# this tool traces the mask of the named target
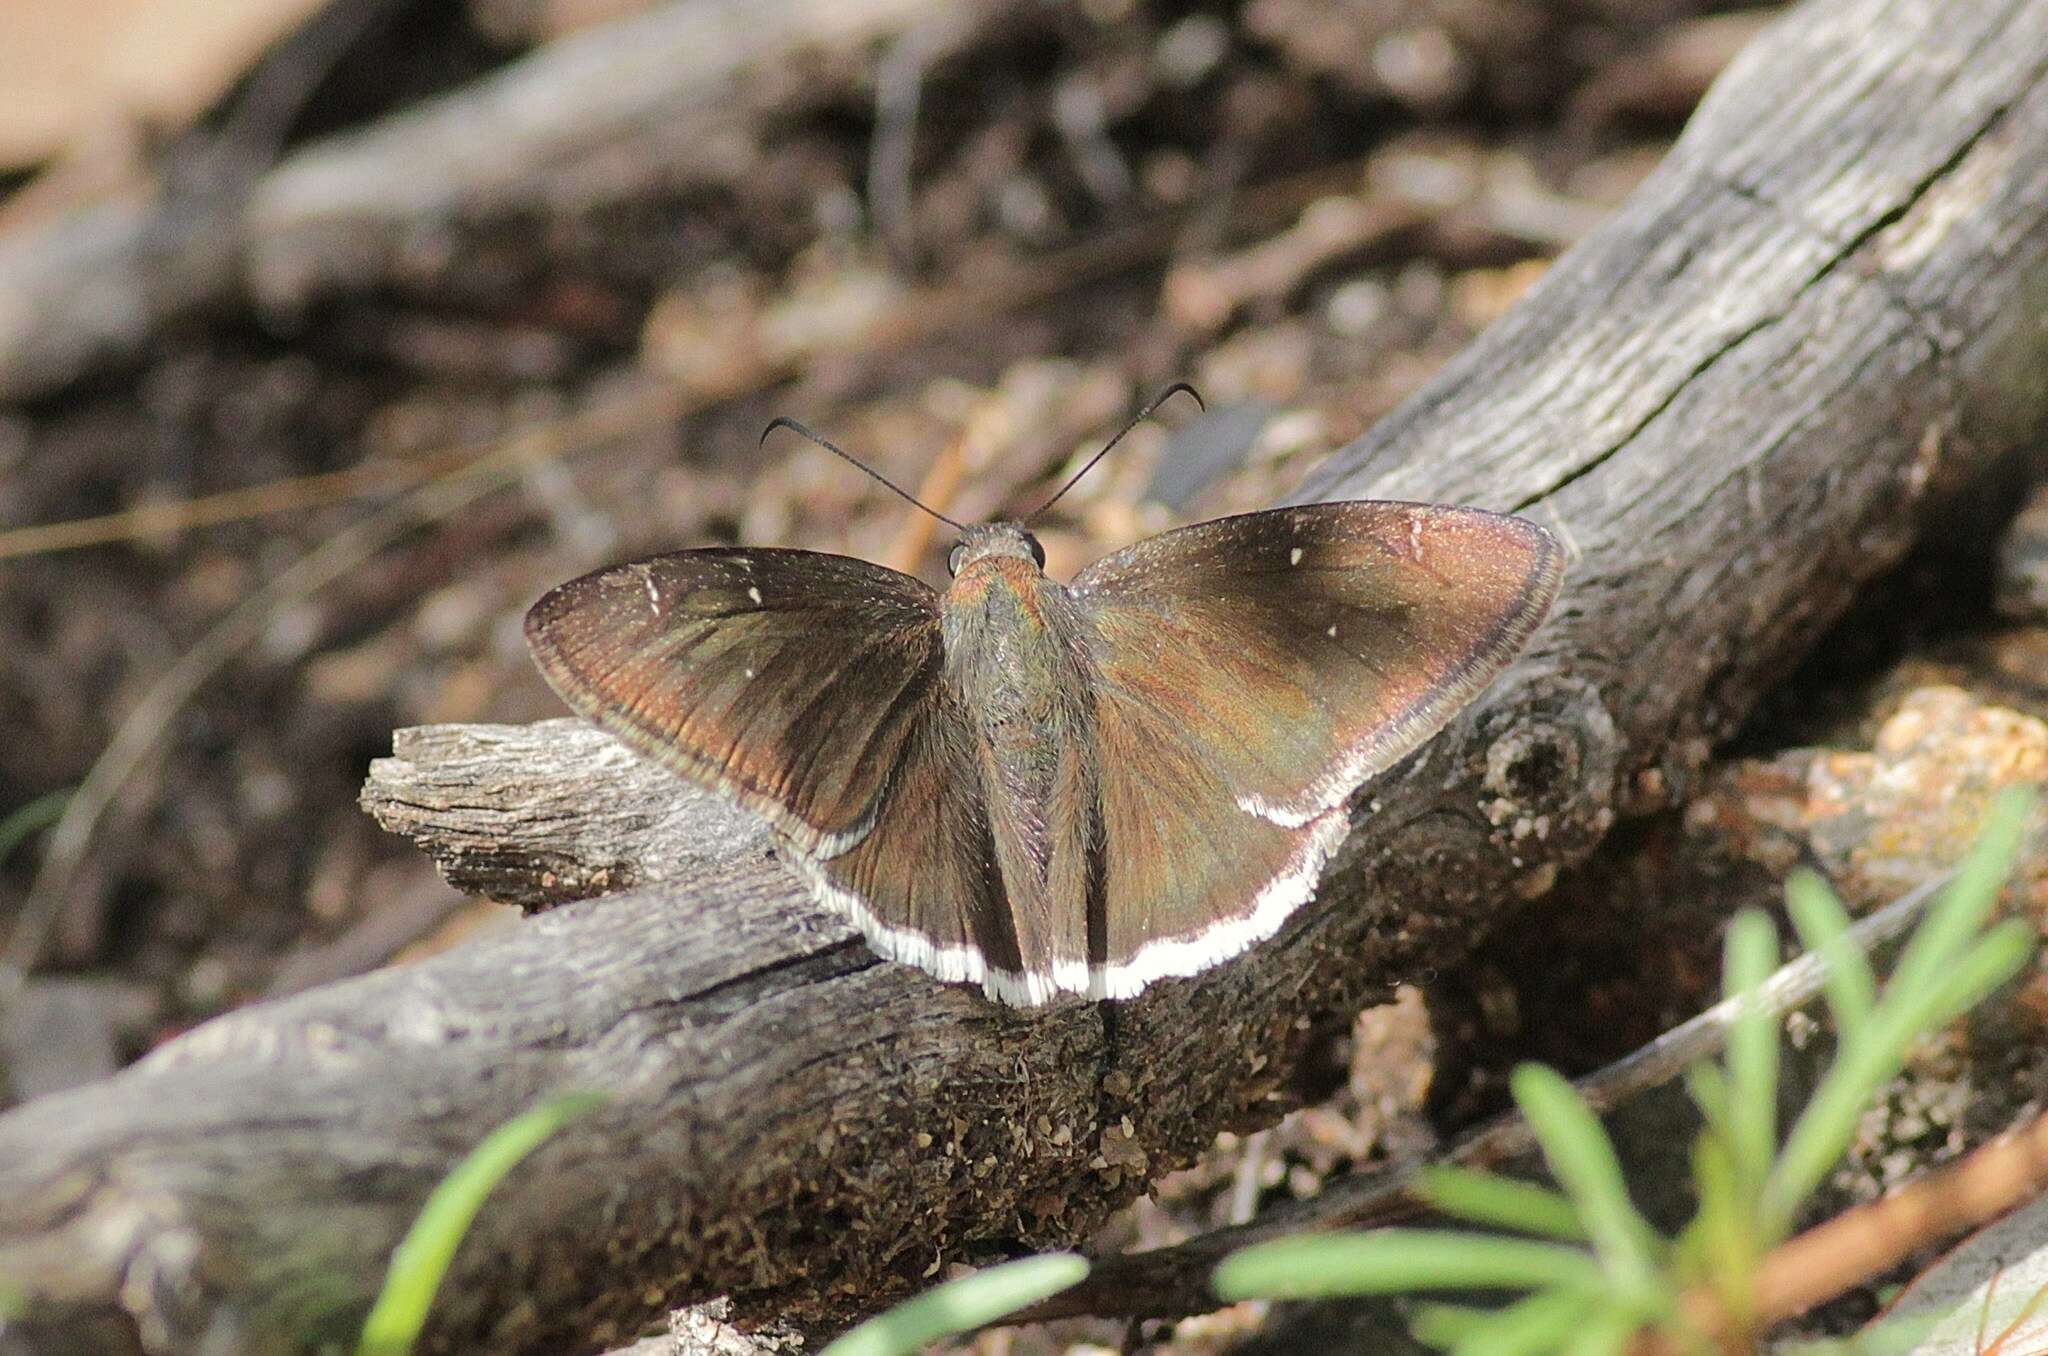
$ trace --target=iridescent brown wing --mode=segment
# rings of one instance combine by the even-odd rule
[[[641,753],[765,817],[788,842],[819,897],[856,923],[882,955],[920,965],[947,979],[987,980],[983,965],[1014,968],[1015,945],[999,880],[989,873],[986,818],[967,750],[967,726],[945,687],[937,596],[916,579],[850,558],[791,550],[712,549],[677,553],[597,571],[549,591],[526,616],[526,634],[542,673],[570,706]]]
[[[1391,502],[1349,502],[1287,508],[1217,520],[1155,537],[1095,564],[1071,585],[1090,630],[1104,861],[1098,955],[1090,956],[1096,992],[1124,997],[1159,977],[1194,973],[1269,936],[1313,893],[1322,866],[1348,829],[1346,802],[1355,788],[1421,744],[1482,689],[1520,649],[1556,596],[1562,553],[1550,535],[1524,520],[1476,510]]]

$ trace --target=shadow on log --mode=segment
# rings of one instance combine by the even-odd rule
[[[436,1311],[441,1349],[555,1352],[630,1340],[674,1306],[729,1292],[737,1315],[835,1325],[920,1285],[937,1264],[1072,1243],[1217,1133],[1277,1118],[1308,1042],[1419,969],[1445,964],[1627,816],[1681,799],[1712,746],[1920,530],[2037,449],[2048,415],[2048,8],[2027,0],[1806,0],[1729,71],[1663,168],[1516,309],[1395,416],[1332,460],[1311,494],[1439,499],[1533,514],[1577,552],[1558,608],[1520,663],[1430,746],[1372,786],[1317,902],[1248,958],[1121,1005],[1020,1014],[878,959],[808,900],[758,830],[574,722],[407,731],[364,795],[380,820],[417,838],[459,883],[534,906],[608,890],[432,960],[243,1010],[204,1026],[103,1085],[31,1103],[0,1120],[0,1276],[35,1300],[35,1332],[104,1349],[286,1351],[351,1332],[398,1237],[431,1187],[485,1131],[544,1097],[577,1088],[607,1091],[612,1103],[541,1150],[491,1200]]]

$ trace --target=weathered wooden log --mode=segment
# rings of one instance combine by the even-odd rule
[[[631,887],[557,908],[428,962],[311,991],[214,1021],[102,1085],[34,1102],[0,1119],[0,1281],[28,1293],[36,1334],[105,1349],[285,1351],[347,1332],[380,1277],[386,1253],[439,1176],[491,1126],[553,1092],[598,1087],[613,1100],[522,1164],[479,1221],[437,1312],[443,1349],[554,1352],[629,1339],[673,1306],[728,1292],[740,1313],[828,1324],[875,1307],[949,1263],[1073,1241],[1219,1131],[1276,1117],[1312,1037],[1419,968],[1442,965],[1627,815],[1672,802],[1720,739],[1870,578],[2048,431],[2048,7],[2029,0],[1804,0],[1726,75],[1664,167],[1515,310],[1393,418],[1332,460],[1313,495],[1436,498],[1527,512],[1563,531],[1578,554],[1556,612],[1524,659],[1433,744],[1369,788],[1319,898],[1278,937],[1239,961],[1124,1004],[1017,1013],[872,957],[850,929],[814,908],[753,824],[674,784],[575,723],[407,732],[366,793],[379,817],[419,838],[456,880],[531,904]]]

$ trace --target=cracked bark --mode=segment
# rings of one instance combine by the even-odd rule
[[[1125,1006],[1017,1014],[870,956],[846,927],[811,907],[751,821],[693,794],[577,722],[405,731],[366,794],[383,821],[418,838],[457,882],[535,906],[609,890],[422,964],[319,989],[213,1021],[103,1085],[36,1102],[0,1119],[0,1275],[34,1300],[32,1332],[53,1345],[283,1351],[348,1332],[381,1275],[385,1254],[435,1181],[488,1128],[552,1092],[598,1086],[613,1102],[538,1152],[491,1199],[436,1310],[440,1350],[586,1350],[642,1332],[669,1306],[730,1292],[738,1314],[832,1325],[919,1285],[935,1260],[976,1260],[1073,1241],[1219,1131],[1277,1117],[1308,1040],[1422,965],[1442,965],[1626,816],[1671,803],[1755,699],[1920,531],[1980,500],[2048,431],[2048,10],[2029,0],[1806,0],[1730,70],[1662,169],[1519,306],[1398,413],[1335,458],[1302,497],[1419,497],[1523,510],[1562,530],[1577,555],[1555,615],[1511,673],[1428,748],[1374,785],[1317,902],[1253,956]]]

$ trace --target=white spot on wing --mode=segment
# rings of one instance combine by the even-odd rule
[[[1338,633],[1338,627],[1333,623],[1327,630],[1326,634],[1332,638],[1336,637]]]
[[[757,586],[749,586],[747,591],[750,598],[757,606],[763,603],[763,595]]]
[[[1290,549],[1289,557],[1290,565],[1298,566],[1304,554],[1303,548],[1296,546]]]

